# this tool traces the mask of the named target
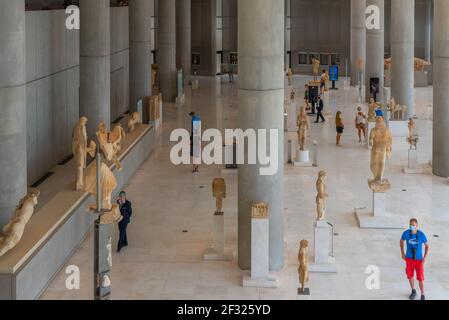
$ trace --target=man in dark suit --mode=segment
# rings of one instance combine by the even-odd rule
[[[325,122],[325,119],[322,113],[324,108],[324,103],[320,96],[319,99],[318,97],[319,102],[317,110],[318,111],[317,116],[317,121],[316,119],[315,123],[318,123],[321,117],[322,122]]]
[[[117,252],[120,252],[122,248],[128,246],[127,231],[128,224],[129,224],[131,219],[132,213],[132,206],[130,201],[128,201],[126,197],[126,192],[122,191],[119,196],[117,203],[119,206],[121,214],[123,218],[118,224],[119,228],[119,234],[120,232],[117,250]]]

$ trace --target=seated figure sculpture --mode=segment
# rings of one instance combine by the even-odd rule
[[[28,193],[28,195],[22,199],[17,207],[13,216],[8,224],[3,227],[3,235],[0,239],[0,257],[2,256],[11,250],[19,243],[23,236],[26,226],[34,213],[34,208],[38,203],[38,199],[40,192],[35,189],[31,189]]]
[[[112,161],[116,166],[117,170],[121,171],[122,167],[117,155],[121,148],[121,141],[125,134],[123,129],[119,124],[114,128],[113,132],[108,132],[105,123],[100,123],[98,128],[97,137],[100,144],[101,151],[102,151],[105,157],[108,161]]]

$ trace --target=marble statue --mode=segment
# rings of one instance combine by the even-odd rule
[[[214,178],[212,186],[213,196],[216,200],[216,209],[218,213],[223,213],[223,208],[222,204],[223,198],[226,198],[226,184],[224,179],[222,178]]]
[[[384,179],[383,178],[385,167],[386,159],[391,157],[392,147],[392,135],[390,131],[386,126],[383,117],[378,117],[376,120],[376,125],[371,131],[369,141],[372,146],[371,155],[371,163],[370,165],[373,176],[373,179],[369,181],[369,184],[372,189],[377,192],[384,192],[390,188],[388,180]]]
[[[329,84],[330,78],[329,71],[327,71],[326,70],[325,75],[324,79],[325,83],[324,91],[327,92],[329,91]]]
[[[326,180],[326,172],[324,171],[320,171],[318,177],[318,179],[316,183],[317,195],[316,199],[317,211],[317,221],[321,221],[325,219],[326,215],[326,200],[328,196],[327,192],[326,183],[325,178]]]
[[[86,125],[89,120],[85,117],[81,117],[78,123],[75,127],[72,134],[72,151],[74,156],[76,167],[76,178],[75,189],[78,191],[82,189],[84,182],[84,170],[86,167],[87,163],[88,143],[88,139],[86,129]]]
[[[416,72],[422,71],[424,70],[426,66],[428,66],[432,65],[432,63],[428,61],[418,58],[415,57],[414,60],[414,71],[418,71]],[[384,64],[385,71],[386,70],[390,70],[391,68],[392,61],[390,57],[389,59],[385,59]]]
[[[291,86],[292,86],[293,77],[293,73],[291,68],[288,68],[287,75],[288,81],[288,85]]]
[[[310,126],[310,122],[309,118],[306,113],[305,107],[301,107],[300,112],[300,113],[297,118],[298,134],[298,145],[301,151],[305,151],[306,142],[306,138],[307,138]]]
[[[132,113],[128,122],[128,126],[129,132],[133,132],[135,129],[141,125],[142,125],[142,121],[141,116],[139,112],[136,112]]]
[[[376,120],[376,110],[378,106],[374,99],[372,97],[370,100],[368,114],[368,121],[373,122]]]
[[[358,72],[362,72],[363,71],[364,63],[363,59],[357,59],[356,62],[356,68]]]
[[[408,124],[409,135],[407,139],[408,142],[410,146],[410,148],[414,148],[416,149],[418,141],[418,137],[415,132],[415,123],[413,119],[414,118],[410,118]]]
[[[391,120],[403,120],[404,116],[405,115],[407,110],[407,106],[396,104],[396,102],[394,98],[391,98],[388,106],[390,110],[391,114]]]
[[[157,85],[157,78],[158,66],[156,64],[152,64],[151,71],[152,79],[152,83],[153,87],[156,87]]]
[[[125,134],[123,129],[119,124],[115,127],[113,132],[108,132],[106,125],[104,123],[100,123],[98,128],[97,137],[100,144],[101,151],[102,151],[105,157],[108,161],[112,161],[116,166],[117,170],[121,171],[122,167],[120,162],[118,158],[118,153],[121,148],[121,141]]]
[[[4,226],[2,230],[3,234],[0,238],[0,257],[2,256],[14,248],[21,240],[25,230],[25,228],[34,213],[34,208],[38,203],[38,199],[40,192],[35,189],[31,189],[26,196],[22,199],[17,207],[13,216],[8,224]]]
[[[307,256],[308,242],[307,240],[303,240],[300,242],[300,246],[298,256],[299,266],[298,271],[300,288],[299,289],[300,292],[304,292],[305,290],[306,283],[309,282],[308,260]]]
[[[320,69],[320,61],[318,59],[314,58],[312,60],[312,70],[315,81],[319,73]]]
[[[122,219],[119,209],[117,205],[112,205],[112,194],[117,186],[117,182],[113,173],[105,163],[101,162],[100,171],[100,180],[101,184],[100,188],[101,192],[101,210],[106,211],[101,216],[100,220],[102,224],[110,224],[114,222],[120,222]],[[94,196],[97,196],[97,165],[95,161],[87,168],[86,173],[84,191]],[[96,205],[93,205],[88,208],[92,211],[96,211],[97,209]]]
[[[252,206],[251,211],[251,217],[254,219],[267,219],[269,216],[269,211],[268,204],[261,202],[259,203],[253,203]]]

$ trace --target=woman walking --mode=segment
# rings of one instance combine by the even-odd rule
[[[337,133],[336,140],[336,144],[337,146],[341,146],[340,141],[341,141],[341,137],[344,131],[344,124],[342,118],[342,112],[340,111],[338,111],[336,115],[336,129]]]

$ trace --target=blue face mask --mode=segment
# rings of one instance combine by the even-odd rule
[[[413,232],[414,232],[418,229],[417,226],[410,226],[410,230]]]

